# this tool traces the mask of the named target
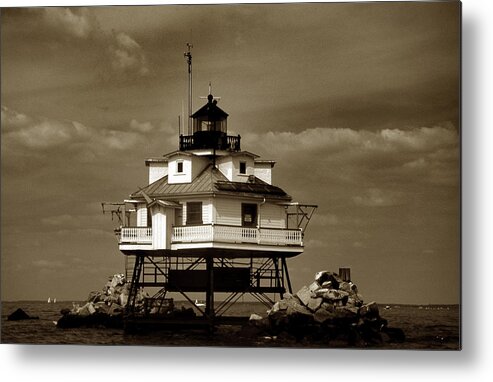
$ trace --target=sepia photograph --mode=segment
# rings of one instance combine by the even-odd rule
[[[362,2],[9,7],[1,9],[1,344],[137,345],[141,346],[461,351],[461,40],[462,4],[457,1],[381,2]]]

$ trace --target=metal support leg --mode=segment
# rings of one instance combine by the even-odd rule
[[[133,313],[135,309],[135,302],[139,286],[139,281],[143,263],[144,259],[142,256],[136,256],[132,278],[130,286],[128,299],[126,308],[125,310],[127,315]]]
[[[214,317],[214,278],[213,265],[214,265],[212,257],[207,257],[206,260],[207,282],[206,295],[206,313],[213,321]]]
[[[292,288],[289,275],[287,266],[286,259],[285,257],[282,257],[282,265],[286,276],[286,280],[288,285],[288,289],[290,294],[293,294]]]
[[[281,276],[279,272],[279,268],[278,259],[276,258],[272,258],[275,270],[275,284],[276,288],[280,288],[282,284],[281,281]],[[278,294],[280,294],[280,299],[283,299],[283,291],[282,291]]]

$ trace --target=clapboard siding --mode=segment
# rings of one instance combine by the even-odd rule
[[[267,203],[260,206],[260,218],[261,222],[260,226],[266,228],[286,228],[286,218],[285,211],[284,207],[272,204]]]
[[[164,176],[168,175],[168,170],[167,163],[161,163],[157,164],[150,164],[149,167],[149,184],[153,183],[154,182],[159,179],[163,178]]]
[[[233,199],[224,199],[218,198],[215,200],[216,218],[216,224],[232,225],[241,226],[241,201]]]
[[[137,209],[137,226],[140,227],[146,227],[147,225],[147,209],[145,204],[138,204]]]
[[[214,221],[212,219],[213,215],[212,208],[212,203],[210,199],[206,199],[202,201],[203,205],[202,204],[203,222],[205,224],[210,224]]]

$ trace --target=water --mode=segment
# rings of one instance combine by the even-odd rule
[[[72,308],[72,302],[59,302],[49,304],[45,301],[23,301],[19,302],[2,302],[1,343],[44,344],[128,345],[193,346],[275,347],[337,347],[346,346],[337,343],[323,344],[315,344],[304,341],[299,342],[289,337],[280,337],[275,339],[270,337],[242,337],[238,335],[239,328],[231,326],[220,327],[212,336],[202,331],[174,332],[156,332],[149,334],[129,335],[119,329],[93,328],[59,329],[53,323],[61,317],[60,312],[61,308]],[[406,336],[406,341],[402,343],[374,345],[377,348],[404,349],[438,349],[455,350],[460,348],[460,306],[430,306],[392,305],[390,309],[385,309],[383,304],[380,308],[380,315],[388,321],[390,327],[402,328]],[[231,314],[247,315],[255,313],[265,316],[266,307],[258,303],[238,303]],[[22,308],[29,316],[38,316],[40,320],[7,321],[7,316],[18,308]]]

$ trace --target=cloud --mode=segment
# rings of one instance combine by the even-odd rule
[[[121,150],[119,151],[129,149],[137,144],[141,140],[141,136],[137,133],[133,132],[128,132],[116,130],[102,130],[100,135],[101,141],[100,143],[105,147],[112,149]]]
[[[385,207],[398,205],[404,202],[403,197],[403,193],[399,192],[386,191],[376,188],[369,188],[364,194],[353,197],[353,202],[357,205],[369,207]]]
[[[90,15],[88,8],[73,8],[53,7],[43,8],[43,16],[47,23],[53,27],[62,29],[69,35],[77,38],[84,39],[88,37],[94,28],[94,22]]]
[[[1,108],[1,119],[2,131],[4,132],[11,128],[15,128],[24,126],[29,123],[29,118],[25,115],[9,109],[7,107],[3,106]]]
[[[367,153],[376,152],[398,152],[402,153],[415,152],[429,152],[440,148],[457,146],[458,134],[453,125],[447,123],[442,126],[422,127],[404,130],[400,129],[383,129],[375,131],[359,130],[348,128],[312,128],[299,132],[268,132],[260,135],[252,134],[248,138],[253,141],[258,141],[263,148],[272,148],[276,152],[309,151],[326,150],[330,153],[334,153],[342,151],[359,151]],[[274,141],[275,145],[271,146]]]
[[[134,74],[140,77],[150,74],[147,57],[140,44],[126,32],[119,30],[108,31],[98,20],[96,11],[90,8],[84,7],[79,8],[73,7],[47,7],[35,13],[40,23],[53,33],[44,36],[50,38],[50,42],[54,47],[54,40],[63,40],[78,44],[79,48],[83,41],[91,41],[92,47],[98,51],[99,61],[103,76],[108,73],[117,74],[121,80],[123,75]],[[105,55],[104,59],[100,58]]]
[[[139,122],[135,119],[132,119],[130,122],[130,129],[144,133],[146,133],[151,131],[155,128],[154,127],[150,122]]]
[[[351,184],[360,189],[367,189],[366,194],[352,195],[357,197],[354,202],[367,205],[384,205],[397,203],[400,198],[398,194],[389,194],[389,190],[394,190],[391,183],[406,180],[414,180],[419,183],[449,183],[458,182],[459,133],[451,123],[445,123],[437,126],[411,128],[407,130],[399,129],[382,129],[373,131],[344,128],[317,128],[307,129],[301,132],[267,132],[262,134],[248,133],[241,138],[245,146],[255,146],[258,154],[269,157],[281,163],[286,162],[290,164],[292,172],[296,167],[310,163],[310,172],[305,169],[304,177],[316,183],[318,179],[327,179],[347,186]],[[378,180],[387,183],[390,187],[378,185]],[[311,159],[309,163],[306,159],[307,153]]]
[[[152,125],[140,124],[136,121],[133,125],[135,131],[125,131],[109,129],[97,129],[86,126],[76,121],[63,121],[44,118],[31,117],[2,106],[1,112],[2,130],[2,147],[12,149],[14,145],[34,150],[44,150],[56,148],[71,148],[80,153],[86,152],[87,158],[91,158],[95,153],[105,153],[108,149],[121,150],[127,150],[143,140],[140,133]]]
[[[1,115],[3,138],[10,142],[16,143],[32,149],[44,149],[62,145],[76,139],[80,140],[89,138],[91,133],[89,128],[78,122],[74,121],[62,121],[52,120],[45,118],[34,118],[2,106],[1,111]]]
[[[150,73],[147,62],[147,59],[141,46],[127,34],[123,32],[115,33],[113,40],[108,48],[111,56],[111,67],[118,73],[135,73],[141,76],[146,76]]]

